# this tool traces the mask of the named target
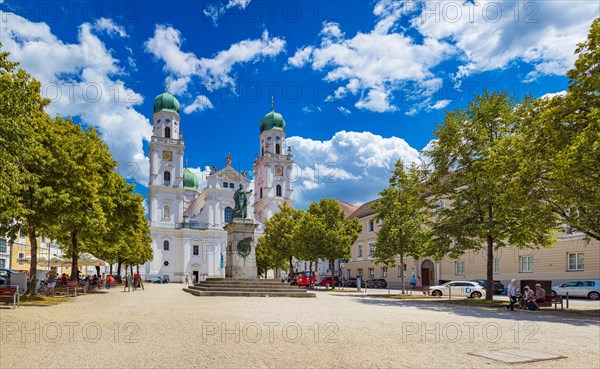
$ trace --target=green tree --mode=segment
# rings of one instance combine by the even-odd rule
[[[18,63],[9,62],[7,52],[0,52],[0,173],[0,233],[6,234],[12,244],[18,234],[22,232],[29,237],[31,246],[30,281],[27,290],[28,295],[34,293],[37,282],[37,237],[51,229],[55,223],[54,216],[58,199],[52,187],[52,179],[48,174],[56,169],[56,161],[51,147],[55,138],[54,131],[49,118],[42,109],[50,102],[40,96],[40,83],[23,70],[17,69]]]
[[[300,220],[299,225],[296,229],[295,237],[300,247],[299,255],[301,259],[308,260],[312,269],[312,263],[320,259],[329,261],[330,276],[334,281],[335,259],[349,259],[351,255],[350,246],[357,240],[361,227],[360,222],[355,218],[345,220],[345,214],[334,199],[322,199],[319,203],[313,202],[302,219]],[[334,288],[333,282],[331,287]]]
[[[377,214],[376,220],[382,221],[375,245],[374,255],[377,263],[381,263],[388,267],[396,267],[396,256],[400,256],[400,265],[403,269],[405,256],[411,256],[416,260],[427,252],[430,235],[430,231],[426,226],[431,216],[431,212],[425,197],[426,192],[424,186],[425,172],[413,165],[407,170],[399,159],[396,163],[395,169],[391,178],[389,187],[380,193],[382,197],[372,205]],[[402,272],[402,288],[404,294],[405,276]]]
[[[93,128],[84,129],[79,125],[71,125],[70,132],[65,136],[64,147],[69,155],[69,160],[62,164],[64,179],[57,190],[68,195],[62,210],[58,215],[60,222],[60,232],[57,237],[66,254],[72,258],[72,269],[71,280],[76,279],[80,252],[93,250],[93,244],[102,240],[103,235],[107,232],[107,215],[102,205],[102,188],[110,183],[110,179],[116,164],[104,142]]]
[[[303,211],[295,209],[285,203],[279,206],[279,211],[265,222],[265,234],[259,242],[264,248],[260,251],[265,251],[261,256],[261,263],[268,265],[268,269],[284,269],[287,265],[291,274],[293,271],[293,258],[297,256],[296,243],[294,239],[294,230],[303,216]]]
[[[486,250],[488,287],[493,285],[493,268],[494,250],[508,245],[520,248],[551,247],[555,241],[553,235],[556,229],[556,219],[535,194],[534,189],[518,179],[516,174],[519,169],[514,140],[519,134],[519,117],[529,105],[526,100],[517,106],[507,93],[490,93],[486,91],[467,106],[447,113],[443,124],[436,129],[436,139],[427,154],[431,158],[432,176],[429,185],[431,205],[444,201],[450,205],[437,210],[432,223],[433,239],[429,253],[440,257],[446,254],[456,258],[467,250]],[[488,288],[486,299],[493,299],[493,288]]]
[[[517,143],[520,149],[519,156],[522,160],[521,175],[522,181],[532,183],[538,196],[542,198],[552,211],[559,216],[567,226],[600,241],[600,102],[600,21],[598,17],[593,23],[586,42],[580,44],[576,51],[579,55],[574,68],[568,72],[569,86],[567,93],[563,96],[556,96],[550,99],[541,98],[524,113],[522,126],[524,134]]]

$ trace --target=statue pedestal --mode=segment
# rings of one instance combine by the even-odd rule
[[[246,279],[258,279],[255,250],[256,248],[255,230],[258,226],[252,219],[246,219],[234,218],[230,223],[226,224],[224,228],[227,232],[228,236],[226,261],[225,268],[225,274],[226,278]]]

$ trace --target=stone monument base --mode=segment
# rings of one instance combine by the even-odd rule
[[[244,279],[257,279],[258,275],[256,261],[256,248],[255,229],[259,226],[253,220],[249,219],[234,218],[230,223],[226,224],[224,228],[228,235],[227,250],[225,268],[225,274],[226,278]]]

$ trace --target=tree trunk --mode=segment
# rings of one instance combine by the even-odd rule
[[[120,276],[121,274],[122,260],[120,259],[118,259],[117,266],[117,270],[116,272],[117,276]]]
[[[37,282],[37,256],[38,248],[35,228],[31,227],[28,227],[27,231],[31,246],[30,272],[30,280],[28,285],[26,294],[31,295],[35,293]]]
[[[95,266],[96,270],[96,277],[97,275],[99,279],[100,277],[100,266]]]
[[[109,275],[112,275],[113,273],[113,264],[111,263],[109,267]]]
[[[405,279],[404,260],[404,255],[402,251],[400,253],[400,262],[401,274],[402,294],[405,294]]]
[[[289,262],[290,272],[289,274],[290,276],[293,275],[294,271],[293,262],[293,258],[291,255],[289,258]]]
[[[134,273],[133,272],[133,265],[130,265],[130,274],[132,277]]]
[[[335,272],[334,274],[335,265],[335,261],[334,259],[330,259],[329,262],[330,271],[331,279],[331,287],[333,291],[335,288],[335,282],[334,278]]]
[[[493,264],[494,258],[493,239],[491,235],[487,235],[487,281],[486,296],[486,300],[493,300],[493,288],[494,284],[493,277]]]
[[[72,268],[71,275],[70,279],[73,281],[76,281],[78,276],[78,259],[79,255],[78,244],[78,230],[74,230],[71,234],[72,252]]]
[[[136,273],[139,274],[139,265],[140,264],[136,265]]]

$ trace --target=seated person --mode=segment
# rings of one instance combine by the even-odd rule
[[[535,293],[535,298],[531,300],[530,309],[533,310],[539,310],[539,303],[544,302],[545,300],[546,295],[546,291],[542,288],[540,284],[536,284],[535,287],[536,288]]]
[[[528,287],[530,286],[525,286],[523,289],[523,293],[521,297],[521,309],[526,309],[531,301],[534,299],[534,295],[532,290]]]
[[[94,275],[92,281],[92,285],[98,285],[98,280],[99,280],[97,276],[98,275]]]
[[[63,273],[61,278],[61,282],[62,286],[67,286],[68,282],[68,278],[66,274],[67,273]]]

